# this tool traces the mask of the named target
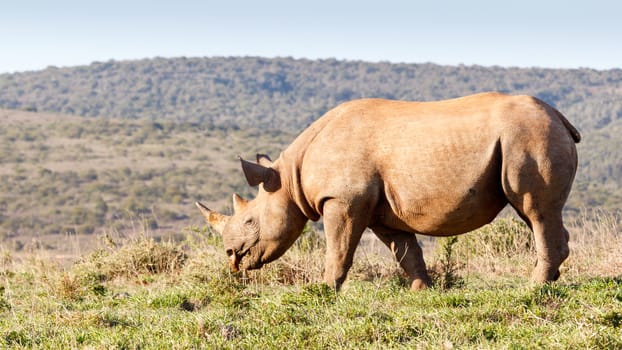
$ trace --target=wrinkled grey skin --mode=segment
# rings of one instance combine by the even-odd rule
[[[274,163],[266,155],[258,155],[256,163],[240,159],[248,184],[259,187],[258,196],[250,202],[233,195],[234,214],[230,217],[213,212],[200,203],[196,203],[209,223],[221,234],[232,269],[257,269],[282,255],[300,235],[307,220],[317,220],[323,215],[327,246],[324,280],[338,288],[343,282],[351,265],[355,249],[365,228],[370,228],[392,251],[410,277],[412,290],[429,286],[425,263],[414,233],[436,236],[456,235],[470,231],[489,223],[507,204],[511,205],[534,232],[538,261],[531,278],[539,283],[559,278],[559,266],[568,256],[568,233],[563,224],[561,214],[577,169],[576,142],[580,141],[579,132],[556,110],[534,97],[484,93],[451,100],[423,103],[368,99],[345,103],[330,111],[301,133]]]

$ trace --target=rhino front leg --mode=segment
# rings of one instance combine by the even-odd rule
[[[384,227],[372,227],[373,231],[378,237],[392,252],[397,260],[408,275],[410,280],[410,285],[412,290],[419,290],[427,288],[432,284],[428,274],[422,251],[417,241],[415,234],[396,230],[389,229]]]
[[[324,221],[324,226],[327,246],[324,276],[324,281],[338,290],[346,279],[349,270],[352,264],[355,250],[366,227],[366,222],[360,219],[362,216],[359,211],[334,199],[326,202],[323,207]]]

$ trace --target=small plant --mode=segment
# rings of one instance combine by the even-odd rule
[[[603,323],[606,325],[610,325],[614,328],[619,328],[622,324],[622,313],[614,311],[611,311],[603,316]]]
[[[58,278],[56,289],[57,293],[63,298],[68,299],[75,300],[79,299],[81,286],[79,282],[68,274],[64,273],[60,278]]]
[[[456,236],[447,237],[441,238],[438,242],[437,254],[438,258],[437,264],[433,270],[433,275],[436,275],[437,285],[443,290],[445,290],[460,286],[464,283],[463,279],[458,275],[458,271],[464,266],[456,261],[455,246],[458,241],[458,237]]]
[[[5,287],[4,286],[0,286],[0,313],[4,311],[7,311],[11,309],[11,304],[5,299],[4,294]]]

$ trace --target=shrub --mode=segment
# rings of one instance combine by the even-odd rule
[[[456,253],[458,258],[467,258],[477,256],[491,258],[503,258],[511,256],[530,254],[535,253],[535,244],[533,234],[527,225],[523,221],[510,217],[508,218],[501,218],[496,220],[490,224],[468,234],[461,236],[459,242],[456,246]]]

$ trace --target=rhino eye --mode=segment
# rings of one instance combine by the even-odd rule
[[[244,220],[244,226],[246,230],[251,231],[253,232],[258,231],[258,223],[251,217],[250,217]]]

